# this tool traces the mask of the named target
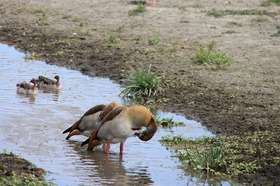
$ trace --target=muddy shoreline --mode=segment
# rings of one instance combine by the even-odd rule
[[[279,31],[275,25],[279,25],[280,7],[275,5],[267,7],[260,7],[260,1],[245,3],[213,3],[206,1],[199,1],[196,5],[190,2],[172,3],[163,0],[154,8],[148,7],[146,12],[138,16],[129,16],[128,12],[136,7],[127,1],[113,2],[102,1],[98,3],[90,1],[85,1],[81,4],[76,2],[70,5],[67,1],[47,3],[43,1],[31,2],[4,1],[0,2],[0,11],[1,15],[0,26],[0,42],[15,46],[19,49],[27,53],[30,59],[39,59],[51,64],[74,69],[93,77],[97,76],[108,77],[120,83],[122,78],[132,69],[142,66],[147,67],[151,64],[153,70],[163,77],[165,82],[168,86],[158,100],[166,100],[157,102],[164,110],[184,114],[189,118],[198,120],[211,131],[216,134],[229,135],[242,135],[257,131],[279,132],[280,128],[280,111],[279,79],[280,69],[279,64],[280,54],[279,50],[280,40]],[[233,56],[234,62],[228,69],[216,70],[193,63],[190,58],[199,44],[205,44],[215,40],[219,49],[228,53]],[[221,18],[214,18],[205,14],[214,8],[223,11],[225,6],[229,9],[237,9],[242,7],[252,10],[265,10],[271,13],[266,15],[255,14],[251,15],[227,15]],[[160,37],[160,44],[154,46],[151,42],[155,35]],[[253,19],[265,18],[265,22],[254,22]]]

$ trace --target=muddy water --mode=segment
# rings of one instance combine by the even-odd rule
[[[177,168],[180,163],[168,150],[157,141],[164,135],[182,135],[190,137],[198,137],[204,135],[211,135],[211,133],[206,131],[200,124],[194,121],[186,120],[183,116],[157,111],[155,114],[162,118],[165,117],[171,117],[176,121],[184,122],[187,126],[170,129],[159,129],[153,139],[147,142],[143,142],[136,138],[130,138],[125,143],[123,156],[119,156],[119,145],[111,145],[110,153],[107,158],[101,148],[88,152],[85,147],[80,147],[80,143],[87,138],[80,136],[75,136],[71,138],[73,140],[66,141],[62,131],[71,125],[88,109],[97,104],[104,103],[108,103],[112,101],[122,102],[121,98],[117,95],[122,91],[120,86],[105,78],[93,78],[83,75],[79,72],[60,67],[45,64],[45,62],[24,60],[25,54],[18,52],[12,47],[0,44],[0,111],[1,115],[0,120],[0,151],[7,150],[19,155],[24,158],[32,162],[36,165],[48,171],[46,178],[56,184],[61,185],[128,185],[139,184],[162,185],[197,185],[199,182],[196,178],[187,176],[183,171]],[[16,94],[16,83],[24,81],[28,81],[32,78],[41,75],[49,77],[53,77],[58,74],[61,78],[61,82],[63,86],[63,90],[55,93],[39,92],[37,96],[27,96]],[[227,186],[227,181],[222,184]]]

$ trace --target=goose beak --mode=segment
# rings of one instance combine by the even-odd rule
[[[70,132],[66,138],[66,140],[69,140],[71,136],[77,135],[81,135],[81,132],[78,130],[77,129],[73,130],[71,133]]]
[[[91,140],[90,138],[88,145],[87,151],[88,149],[88,151],[93,149],[95,147],[99,145],[101,145],[101,143],[97,140]]]

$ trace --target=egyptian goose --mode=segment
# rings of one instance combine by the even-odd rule
[[[60,77],[56,75],[54,78],[55,79],[50,79],[46,77],[42,76],[39,76],[38,79],[31,79],[37,82],[39,90],[40,89],[45,89],[58,90],[62,89],[62,87],[60,83]]]
[[[110,143],[120,143],[120,154],[124,153],[123,152],[123,147],[124,143],[128,137],[134,136],[138,136],[141,141],[147,141],[151,139],[157,130],[157,126],[151,112],[145,107],[140,105],[132,105],[134,106],[124,107],[124,106],[116,108],[109,113],[102,121],[100,125],[91,135],[87,140],[83,142],[81,146],[82,146],[88,143],[88,150],[92,150],[95,147],[102,144],[107,144],[106,149],[106,154],[108,154],[110,147]],[[142,127],[146,127],[146,130],[141,132]]]
[[[90,109],[77,121],[71,126],[63,132],[63,134],[69,132],[68,137],[67,135],[66,140],[69,140],[71,136],[78,135],[83,135],[87,137],[90,137],[91,133],[98,127],[102,120],[110,111],[119,106],[121,106],[121,105],[115,102],[111,102],[111,103],[107,105],[108,106],[102,104],[98,105],[95,106]]]
[[[25,82],[19,83],[15,86],[17,86],[17,93],[21,94],[25,94],[34,95],[38,94],[38,92],[37,83],[32,80],[29,83]]]

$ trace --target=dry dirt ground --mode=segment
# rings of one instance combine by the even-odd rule
[[[146,7],[147,11],[138,15],[131,16],[129,12],[137,7],[128,0],[53,0],[49,1],[37,0],[0,0],[0,41],[12,45],[28,53],[29,58],[40,59],[52,64],[79,70],[83,73],[92,76],[108,77],[118,82],[132,69],[142,66],[147,68],[151,64],[153,70],[163,77],[168,87],[158,99],[164,110],[177,112],[200,121],[211,131],[217,134],[234,135],[243,135],[247,132],[260,131],[279,132],[280,126],[279,120],[280,94],[280,7],[273,3],[269,6],[260,6],[265,0],[214,1],[200,0],[193,1],[187,0],[158,0],[156,7]],[[232,56],[233,60],[232,64],[225,69],[215,70],[209,67],[196,64],[190,58],[195,53],[197,46],[209,44],[212,40],[216,43],[218,49]]]

